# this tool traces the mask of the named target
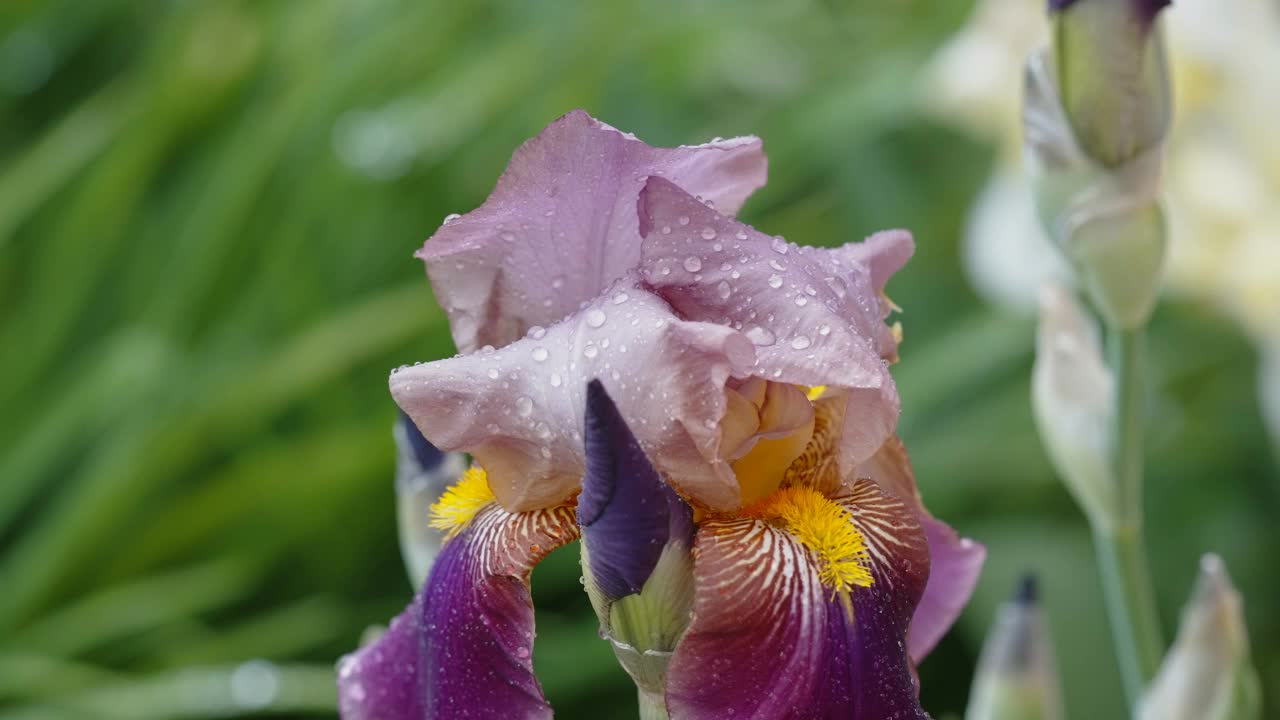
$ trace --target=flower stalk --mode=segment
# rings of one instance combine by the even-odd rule
[[[1024,123],[1042,221],[1074,272],[1077,285],[1092,302],[1106,329],[1109,362],[1092,375],[1094,393],[1081,393],[1100,402],[1088,403],[1061,391],[1073,379],[1063,362],[1046,357],[1036,404],[1039,422],[1057,468],[1081,503],[1093,531],[1105,598],[1129,706],[1136,708],[1159,666],[1163,645],[1143,539],[1143,444],[1145,399],[1144,330],[1157,300],[1166,246],[1166,226],[1158,198],[1162,148],[1170,122],[1172,102],[1157,12],[1168,3],[1157,1],[1063,0],[1053,2],[1054,47],[1029,62]],[[1106,424],[1106,436],[1091,435],[1080,418]]]

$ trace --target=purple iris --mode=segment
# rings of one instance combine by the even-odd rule
[[[929,515],[920,501],[905,453],[894,432],[900,404],[888,365],[897,358],[900,331],[884,322],[893,308],[882,288],[913,252],[909,233],[892,230],[833,250],[797,246],[737,222],[732,215],[765,180],[766,162],[758,138],[741,138],[669,149],[654,148],[579,111],[564,116],[518,150],[488,201],[469,214],[447,220],[420,252],[462,355],[393,372],[389,385],[397,402],[435,447],[472,454],[476,466],[433,507],[433,522],[450,534],[421,592],[381,639],[343,659],[339,671],[340,709],[346,718],[538,718],[551,716],[532,671],[533,612],[528,587],[530,570],[547,552],[582,536],[586,580],[603,630],[645,697],[676,719],[751,718],[926,717],[918,705],[913,668],[954,622],[975,584],[985,551]]]

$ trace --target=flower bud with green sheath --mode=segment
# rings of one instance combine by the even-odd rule
[[[1110,324],[1127,328],[1140,327],[1151,314],[1157,295],[1165,252],[1165,220],[1158,199],[1163,147],[1172,115],[1172,96],[1158,14],[1166,0],[1052,0],[1053,47],[1032,57],[1028,64],[1024,116],[1025,141],[1035,177],[1037,207],[1049,234],[1075,268],[1081,285]]]
[[[1156,679],[1143,701],[1138,720],[1256,720],[1262,717],[1260,681],[1251,663],[1240,594],[1233,585],[1221,558],[1210,553],[1201,560],[1199,577],[1191,598],[1183,613],[1178,636],[1173,647],[1166,656]]]
[[[986,639],[975,675],[966,720],[1062,720],[1063,716],[1060,685],[1047,622],[1039,602],[1035,577],[1029,575],[1023,579],[1015,596],[999,608],[993,625]]]

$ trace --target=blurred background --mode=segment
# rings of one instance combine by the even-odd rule
[[[961,717],[980,643],[994,611],[1024,569],[1040,573],[1071,717],[1122,718],[1123,707],[1085,522],[1046,464],[1027,400],[1035,321],[1010,293],[990,292],[1001,269],[1023,278],[1017,232],[1004,251],[979,251],[965,237],[973,208],[1016,149],[1016,81],[1025,43],[1044,32],[1040,1],[833,0],[563,3],[372,0],[243,1],[4,0],[0,11],[0,718],[197,718],[248,715],[333,716],[333,665],[370,624],[385,623],[411,598],[396,540],[389,368],[454,352],[414,251],[449,212],[467,212],[485,199],[515,146],[576,106],[653,144],[674,145],[751,132],[764,138],[771,180],[742,213],[753,225],[804,244],[839,244],[891,226],[914,230],[919,252],[889,287],[907,331],[897,376],[904,403],[901,427],[931,510],[989,547],[990,560],[976,598],[958,626],[920,669],[924,705],[937,719]],[[1241,277],[1213,264],[1231,251],[1206,244],[1173,269],[1174,289],[1157,314],[1150,340],[1154,376],[1148,442],[1148,534],[1164,624],[1170,638],[1203,551],[1221,552],[1245,596],[1253,647],[1271,707],[1280,713],[1280,470],[1263,418],[1260,378],[1280,335],[1280,233],[1264,223],[1280,193],[1280,141],[1236,133],[1221,87],[1266,99],[1260,61],[1230,32],[1229,49],[1244,59],[1178,78],[1194,110],[1178,120],[1217,139],[1245,139],[1236,162],[1272,162],[1241,192],[1239,166],[1191,164],[1192,184],[1217,193],[1265,254],[1232,260]],[[539,634],[534,662],[561,718],[635,718],[634,689],[598,636],[572,547],[559,551],[533,575]],[[1269,0],[1181,0],[1170,15],[1205,7],[1230,20],[1236,4],[1272,14],[1238,24],[1280,48],[1280,28]],[[1210,222],[1200,234],[1225,243],[1229,232]],[[1261,205],[1237,202],[1261,181]],[[988,227],[1017,227],[1011,208]]]

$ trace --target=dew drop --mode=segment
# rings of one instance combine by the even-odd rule
[[[783,278],[777,274],[772,274],[768,280],[768,284],[771,288],[776,289],[780,288],[783,284]]]
[[[587,312],[585,320],[588,326],[592,328],[601,328],[605,323],[607,318],[604,312],[597,308],[594,308]]]
[[[461,217],[461,215],[457,213],[450,213],[444,218],[443,223],[448,224]]]
[[[679,225],[683,226],[687,226],[690,221],[689,216],[682,215],[677,218]]]
[[[557,373],[553,373],[550,377],[550,384],[554,387],[560,387],[563,381],[561,376]]]
[[[780,272],[786,270],[786,264],[776,259],[769,259],[769,266],[775,270]]]
[[[791,343],[792,349],[801,350],[808,348],[811,343],[810,339],[807,336],[801,335],[794,338]]]
[[[745,334],[748,339],[754,344],[758,346],[769,346],[775,343],[776,339],[773,333],[767,329],[761,326],[752,326]]]
[[[819,326],[818,331],[819,335],[826,336],[830,334],[831,330],[829,325],[824,324]]]
[[[807,305],[808,299],[803,295],[797,295],[794,299],[794,304],[800,307]]]
[[[584,347],[583,351],[583,355],[589,359],[597,357],[599,350],[595,344],[589,343]]]
[[[774,236],[771,241],[771,249],[775,252],[781,255],[786,255],[789,250],[789,244],[780,236]]]
[[[804,291],[807,295],[812,296],[816,296],[817,292],[815,288],[811,285],[807,284],[804,287]]]
[[[710,227],[706,227],[700,233],[701,237],[705,240],[712,240],[717,236],[716,230]]]
[[[732,289],[730,285],[727,281],[720,281],[717,286],[717,293],[721,299],[728,299],[732,293]]]
[[[515,402],[515,407],[518,414],[523,417],[527,417],[532,413],[533,407],[533,400],[527,396],[519,396]]]
[[[625,303],[629,299],[629,295],[623,291],[618,291],[614,296],[612,301],[614,305],[620,305]]]
[[[558,289],[563,288],[565,281],[562,276],[558,276],[552,279],[551,286],[554,289]]]
[[[536,325],[529,328],[528,336],[534,339],[540,339],[544,337],[546,333],[546,328]]]
[[[543,362],[547,360],[549,356],[549,351],[544,347],[541,346],[534,348],[531,354],[533,359],[538,362]]]
[[[550,459],[552,455],[550,448],[546,446],[542,446],[540,449],[541,456],[545,459]],[[527,657],[528,650],[522,648],[524,651],[524,656]]]
[[[487,372],[487,376],[491,379],[498,379],[499,375],[499,371],[495,368],[490,368]]]
[[[661,229],[661,233],[665,235],[669,235],[673,229],[668,225],[664,225]]]
[[[512,232],[508,231],[501,232],[501,237],[505,242],[511,243],[516,240],[516,236]]]
[[[741,241],[747,239],[747,235],[743,230],[738,230],[735,234],[735,238]]]
[[[702,266],[701,260],[695,256],[690,256],[684,260],[683,267],[689,272],[698,272]]]

